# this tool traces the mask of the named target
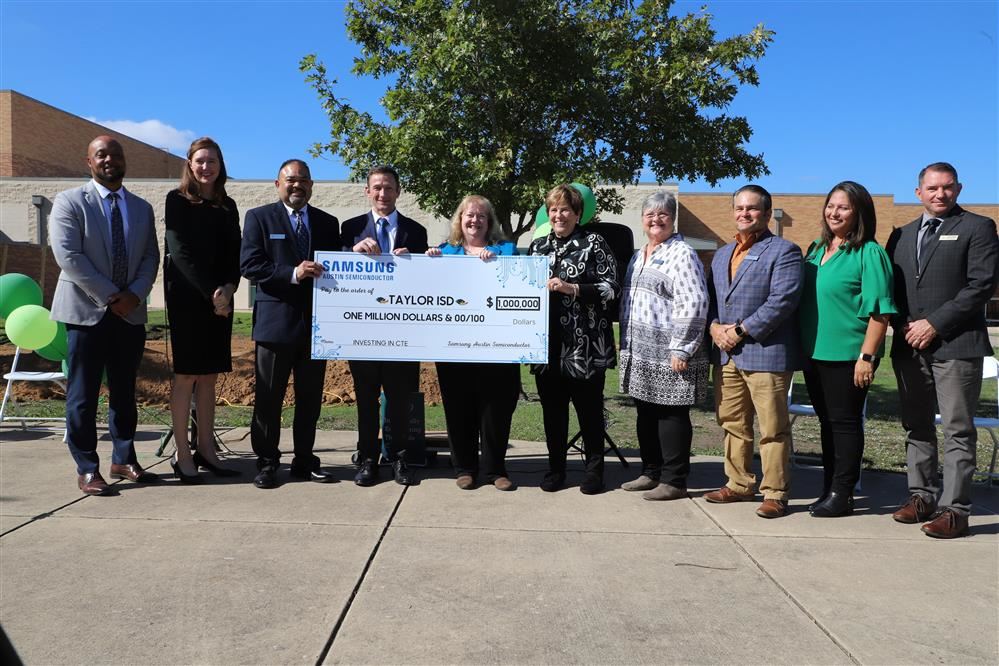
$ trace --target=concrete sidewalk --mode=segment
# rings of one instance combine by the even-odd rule
[[[247,431],[234,430],[223,437],[236,453],[243,478],[182,487],[154,452],[159,442],[151,431],[139,444],[140,462],[166,478],[153,488],[120,481],[116,498],[81,498],[67,449],[58,437],[3,430],[0,440],[0,622],[26,664],[536,663],[996,664],[999,657],[999,489],[978,487],[970,537],[943,543],[923,536],[917,526],[896,525],[889,515],[906,491],[903,475],[866,474],[854,517],[814,520],[805,509],[821,482],[818,469],[796,469],[791,516],[769,522],[754,516],[755,504],[709,505],[699,495],[723,482],[721,458],[695,457],[689,500],[653,504],[620,489],[587,498],[574,487],[549,495],[537,488],[546,466],[543,444],[515,442],[508,459],[518,491],[503,494],[490,486],[469,492],[455,488],[446,455],[408,490],[388,481],[369,489],[351,484],[354,433],[320,432],[316,450],[343,482],[331,486],[291,481],[269,492],[254,489]],[[639,473],[607,458],[607,481],[610,489]],[[100,446],[106,477],[111,445]],[[578,456],[569,483],[581,481]],[[290,431],[281,440],[290,449]]]

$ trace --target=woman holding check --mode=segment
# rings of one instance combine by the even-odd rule
[[[813,517],[835,517],[849,515],[853,510],[853,490],[859,478],[864,446],[864,410],[868,392],[883,353],[889,315],[897,313],[892,295],[893,279],[891,264],[883,248],[875,242],[876,216],[872,198],[864,187],[852,181],[845,181],[836,185],[827,195],[821,224],[822,234],[809,248],[804,263],[804,287],[799,308],[799,318],[802,346],[811,363],[804,373],[809,395],[820,421],[824,479],[822,496],[809,509]]]
[[[510,480],[505,467],[505,459],[512,419],[520,391],[520,366],[515,363],[470,363],[438,362],[436,366],[443,402],[452,462],[457,476],[456,485],[463,490],[475,489],[479,470],[479,450],[481,441],[482,467],[487,481],[502,491],[515,490],[515,484]],[[501,255],[512,255],[517,252],[513,243],[501,240],[501,231],[493,206],[484,196],[472,195],[464,197],[453,215],[450,234],[447,241],[426,251],[427,256],[472,256],[487,261]]]

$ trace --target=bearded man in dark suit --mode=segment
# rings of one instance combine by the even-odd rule
[[[320,414],[326,361],[311,359],[313,280],[322,275],[322,266],[312,260],[316,251],[335,251],[340,249],[339,223],[336,218],[308,204],[313,188],[309,167],[303,160],[291,159],[282,164],[275,182],[280,201],[249,210],[245,218],[241,251],[241,274],[256,285],[252,335],[256,343],[254,412],[251,427],[251,443],[257,458],[258,473],[253,482],[257,488],[276,488],[280,454],[279,446],[281,409],[290,375],[294,371],[295,409],[293,425],[294,456],[290,472],[293,477],[323,483],[336,481],[331,472],[320,470],[320,459],[313,454],[316,425]]]
[[[930,537],[953,538],[967,534],[971,503],[970,490],[976,463],[977,432],[974,423],[982,381],[983,357],[993,355],[985,318],[985,306],[996,290],[999,242],[994,221],[962,209],[956,202],[961,189],[955,167],[940,161],[921,170],[916,193],[925,209],[921,217],[893,231],[886,248],[894,266],[896,303],[900,312],[892,321],[894,331],[891,355],[899,389],[902,421],[906,434],[909,498],[892,516],[898,523],[927,522],[920,529]],[[944,466],[942,483],[938,473],[938,452],[934,416],[939,406],[944,436]]]
[[[354,385],[358,414],[358,471],[354,481],[360,486],[370,486],[377,482],[378,466],[379,395],[384,388],[389,419],[394,424],[391,450],[386,451],[392,463],[395,482],[409,486],[415,480],[403,457],[408,438],[408,427],[412,393],[419,390],[419,362],[364,360],[349,363]],[[372,205],[370,212],[344,221],[342,234],[344,250],[370,254],[391,254],[424,253],[428,248],[426,228],[397,211],[396,202],[401,191],[398,172],[390,166],[376,166],[367,173],[365,192]]]

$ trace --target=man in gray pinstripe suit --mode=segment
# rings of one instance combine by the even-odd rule
[[[955,167],[940,161],[920,171],[916,193],[925,209],[921,217],[893,231],[886,248],[893,264],[898,315],[892,321],[894,331],[891,355],[899,388],[902,422],[906,432],[909,497],[892,517],[903,524],[929,521],[920,528],[930,537],[953,538],[966,534],[971,506],[970,489],[976,462],[977,432],[973,422],[982,382],[983,357],[993,353],[987,330],[984,307],[996,291],[999,242],[994,221],[962,209],[956,202],[961,189]],[[938,405],[944,436],[944,464],[942,484],[938,474],[938,452],[934,414]]]

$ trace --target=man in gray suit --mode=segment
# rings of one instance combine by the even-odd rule
[[[967,533],[971,505],[970,490],[976,463],[977,432],[973,422],[982,382],[983,357],[993,353],[987,330],[984,307],[996,291],[999,242],[994,221],[962,209],[956,202],[961,189],[955,167],[939,161],[920,171],[916,193],[925,209],[921,217],[893,231],[886,248],[893,265],[898,315],[891,321],[894,329],[891,355],[898,385],[903,425],[906,431],[909,498],[892,516],[902,524],[929,521],[920,528],[934,538],[955,538]],[[944,437],[944,466],[942,484],[938,474],[938,451],[934,416],[939,406]]]
[[[49,232],[54,256],[61,270],[52,305],[52,319],[66,323],[68,344],[68,378],[66,408],[69,449],[77,465],[79,489],[87,495],[106,495],[112,492],[100,473],[97,451],[96,414],[100,387],[105,369],[109,391],[109,427],[113,442],[110,476],[147,484],[159,479],[138,465],[133,441],[137,423],[135,392],[136,373],[144,350],[146,313],[145,302],[157,274],[159,255],[152,207],[144,200],[126,191],[122,184],[126,168],[123,147],[111,136],[98,136],[88,146],[87,161],[93,177],[86,185],[57,194],[53,205]]]

